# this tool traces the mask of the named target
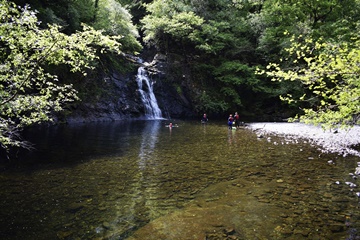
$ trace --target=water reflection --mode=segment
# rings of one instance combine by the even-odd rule
[[[147,161],[148,161],[152,159],[151,155],[155,148],[157,143],[159,130],[162,125],[163,124],[159,121],[148,121],[146,124],[141,136],[142,137],[140,149],[139,154],[139,167],[140,169],[144,169],[146,165]],[[170,130],[171,132],[171,127]]]
[[[236,138],[235,136],[236,132],[234,130],[230,129],[228,131],[228,140],[229,144],[236,144]]]
[[[36,163],[44,162],[63,163],[61,162],[72,163],[82,162],[88,159],[96,158],[96,156],[107,155],[121,155],[128,151],[131,146],[133,134],[138,134],[142,129],[136,121],[132,124],[121,122],[104,122],[102,123],[74,124],[75,125],[58,125],[50,127],[41,127],[29,129],[25,132],[26,140],[35,143],[34,147],[37,150],[33,152],[20,152],[19,159],[36,161]]]
[[[125,216],[130,216],[130,218],[126,219],[127,223],[120,223],[120,225],[128,225],[128,223],[132,223],[125,232],[121,233],[121,236],[126,236],[128,231],[135,227],[137,226],[141,226],[148,222],[148,219],[154,216],[149,216],[151,213],[148,208],[154,207],[150,200],[157,196],[152,196],[154,191],[149,182],[156,182],[156,179],[153,179],[152,175],[146,174],[150,171],[155,170],[156,165],[156,156],[153,155],[158,141],[159,130],[164,124],[160,121],[147,121],[140,136],[140,144],[137,162],[138,171],[131,184],[132,193],[130,195],[131,198],[128,204],[128,212],[124,212],[123,208],[118,211],[117,218],[121,219]],[[134,222],[137,225],[132,225]],[[113,227],[116,228],[117,224]]]

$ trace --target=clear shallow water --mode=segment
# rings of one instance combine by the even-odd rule
[[[37,143],[38,152],[22,156],[22,160],[12,162],[10,166],[3,165],[0,177],[1,206],[0,211],[0,239],[205,239],[225,239],[231,235],[235,239],[345,239],[356,236],[359,223],[359,200],[356,195],[357,187],[351,188],[344,182],[350,181],[358,185],[358,180],[348,175],[356,168],[359,158],[350,155],[344,157],[333,154],[325,154],[305,141],[288,141],[282,137],[259,138],[251,129],[228,130],[225,123],[210,123],[202,126],[199,122],[178,121],[174,123],[179,126],[171,129],[165,127],[167,121],[136,121],[84,124],[53,127],[46,130],[34,129],[27,134]]]

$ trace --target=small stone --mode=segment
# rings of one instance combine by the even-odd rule
[[[59,231],[57,234],[58,238],[61,239],[66,239],[72,235],[72,232],[70,231]]]
[[[67,210],[69,212],[75,213],[76,212],[82,209],[83,207],[84,209],[84,207],[83,203],[79,202],[81,203],[74,203],[70,204]]]
[[[344,224],[334,224],[330,225],[330,230],[335,233],[336,232],[340,232],[344,231]]]
[[[305,237],[307,237],[309,235],[310,231],[307,229],[298,229],[294,230],[294,232],[295,236],[296,234],[301,235]]]
[[[227,235],[230,235],[235,233],[235,230],[234,229],[229,227],[230,228],[225,228],[224,231]]]
[[[103,222],[103,224],[102,224],[105,229],[110,229],[111,227],[110,223],[108,222]]]
[[[258,201],[264,203],[270,203],[270,200],[265,198],[259,198]]]

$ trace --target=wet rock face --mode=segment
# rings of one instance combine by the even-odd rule
[[[165,55],[161,54],[156,54],[153,59],[150,63],[145,63],[146,70],[147,70],[150,76],[155,76],[160,78],[164,78],[166,73],[167,65],[167,59]]]
[[[191,96],[188,96],[191,90],[184,81],[187,80],[183,77],[184,78],[180,86],[179,83],[178,78],[174,73],[169,63],[175,61],[172,59],[168,59],[168,57],[162,54],[156,54],[154,57],[152,62],[144,64],[145,65],[150,77],[154,84],[154,92],[158,102],[159,106],[163,113],[163,117],[168,118],[186,118],[195,116],[191,100]]]
[[[122,75],[115,73],[108,77],[103,78],[105,83],[102,87],[104,92],[103,97],[96,99],[90,99],[91,102],[82,102],[75,109],[71,109],[71,114],[64,116],[64,114],[58,116],[58,121],[63,122],[80,122],[103,121],[107,121],[127,119],[135,119],[143,117],[145,113],[144,104],[143,106],[136,81],[136,72],[126,75]],[[190,91],[185,85],[180,87],[174,84],[170,79],[174,78],[169,71],[166,55],[156,54],[151,61],[143,64],[153,85],[153,90],[164,118],[185,118],[194,116],[193,108],[190,99],[191,97],[186,95]]]
[[[136,73],[125,76],[114,73],[109,77],[104,78],[104,92],[105,92],[101,98],[91,99],[91,102],[81,102],[76,109],[71,109],[72,113],[67,116],[60,116],[58,120],[68,122],[80,122],[103,121],[109,121],[126,119],[137,118],[141,117],[144,113],[144,108],[137,90],[137,85],[135,79]]]

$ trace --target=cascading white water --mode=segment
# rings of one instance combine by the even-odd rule
[[[138,72],[136,78],[138,85],[138,89],[141,95],[142,101],[144,105],[145,109],[145,117],[148,119],[162,119],[162,113],[159,107],[158,106],[156,98],[153,92],[153,84],[151,83],[146,71],[143,67],[139,67]]]

